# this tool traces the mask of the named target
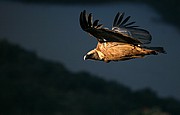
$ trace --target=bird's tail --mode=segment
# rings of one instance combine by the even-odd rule
[[[143,48],[155,51],[155,53],[162,53],[166,54],[166,52],[163,47],[145,47],[147,46],[143,47]]]

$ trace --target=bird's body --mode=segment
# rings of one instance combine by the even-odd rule
[[[120,14],[120,13],[117,14],[114,20],[112,30],[106,29],[108,28],[103,28],[101,23],[98,26],[98,19],[93,22],[92,18],[92,14],[87,15],[85,11],[82,11],[80,17],[80,24],[82,29],[90,34],[96,38],[98,42],[96,48],[87,53],[84,57],[85,61],[87,59],[97,60],[106,62],[115,61],[120,61],[127,60],[135,58],[141,58],[145,56],[146,55],[152,55],[150,54],[156,55],[159,53],[165,53],[163,47],[147,47],[143,44],[147,44],[150,43],[152,38],[148,31],[141,29],[137,28],[137,26],[130,26],[136,22],[132,22],[127,24],[125,23],[129,20],[130,16],[128,17],[123,21],[122,21],[124,14],[125,13]]]
[[[115,42],[108,42],[106,43],[98,43],[97,47],[89,53],[89,54],[97,52],[97,55],[94,57],[93,58],[94,60],[98,60],[106,62],[115,61],[122,61],[131,59],[136,58],[141,58],[145,56],[145,55],[158,54],[153,50],[141,48],[139,46],[135,46],[130,44],[119,43]],[[88,57],[89,59],[92,57]],[[86,57],[84,58],[87,58],[87,54]]]

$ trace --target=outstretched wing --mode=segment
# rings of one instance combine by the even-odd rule
[[[139,26],[134,26],[132,25],[136,22],[131,22],[127,23],[130,18],[130,16],[129,16],[123,20],[124,16],[124,13],[119,13],[119,11],[115,17],[113,24],[112,30],[116,32],[118,32],[129,37],[134,38],[140,41],[141,43],[146,44],[150,43],[152,38],[149,32],[148,31],[143,29],[137,28]]]
[[[80,25],[82,29],[95,37],[96,37],[99,42],[119,42],[131,44],[143,44],[138,39],[134,39],[134,38],[126,34],[120,32],[115,31],[115,27],[113,30],[106,29],[108,28],[103,28],[103,25],[102,24],[98,24],[98,21],[100,20],[95,20],[93,23],[93,18],[91,13],[89,14],[87,14],[85,10],[82,13],[81,11],[79,22],[80,20]]]

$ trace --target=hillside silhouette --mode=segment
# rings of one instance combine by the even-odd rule
[[[22,115],[26,114],[35,115],[42,115],[46,114],[53,115],[180,115],[180,102],[172,98],[161,98],[157,96],[155,92],[149,89],[145,89],[134,92],[127,87],[115,82],[111,81],[106,81],[98,77],[99,76],[92,75],[86,72],[82,72],[74,73],[70,71],[61,63],[43,59],[39,57],[33,52],[25,50],[21,47],[17,45],[10,43],[5,40],[1,40],[0,43],[0,107],[0,114],[4,115],[8,114],[15,114]]]

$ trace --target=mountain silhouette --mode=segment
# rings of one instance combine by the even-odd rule
[[[180,102],[172,98],[161,98],[157,96],[155,92],[150,89],[145,89],[137,91],[133,91],[129,88],[113,81],[106,81],[98,77],[99,76],[92,75],[87,72],[79,72],[75,73],[70,71],[62,64],[58,62],[55,62],[38,57],[34,52],[28,51],[17,45],[9,42],[5,40],[1,40],[0,43],[0,107],[0,114],[4,115],[8,114],[12,114],[25,115],[23,114],[42,115],[46,114],[53,115],[180,115]]]

